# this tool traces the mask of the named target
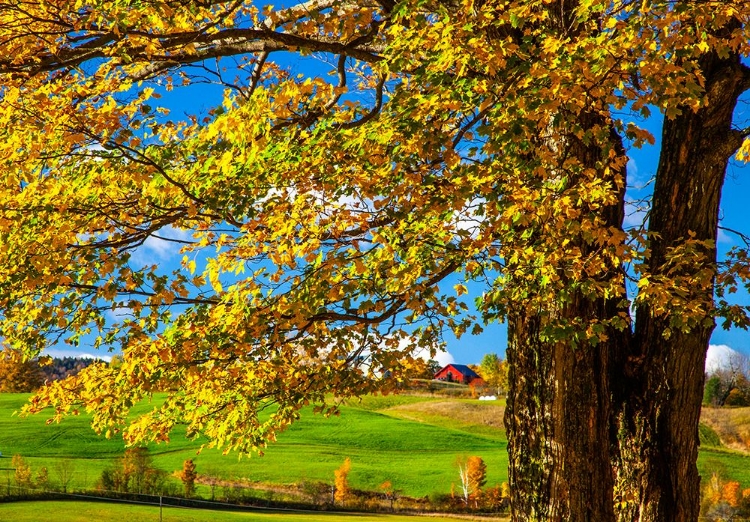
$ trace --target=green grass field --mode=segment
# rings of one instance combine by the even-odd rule
[[[120,522],[127,520],[138,522],[160,521],[159,507],[94,502],[38,501],[0,504],[0,520],[18,522],[39,522],[46,515],[57,522]],[[316,521],[327,522],[412,522],[427,521],[444,522],[451,521],[455,522],[456,518],[403,516],[395,515],[323,513],[263,511],[244,513],[217,511],[191,510],[176,508],[164,508],[162,522],[312,522]],[[480,520],[504,520],[483,518]]]
[[[264,457],[238,458],[236,454],[222,455],[219,451],[206,449],[198,455],[200,441],[190,441],[178,432],[169,444],[149,446],[156,467],[170,473],[180,469],[184,460],[194,458],[199,472],[227,479],[244,479],[263,484],[286,485],[309,481],[332,482],[334,472],[347,456],[353,461],[349,480],[356,489],[375,490],[387,480],[404,495],[415,497],[448,492],[459,482],[455,463],[458,456],[480,455],[487,463],[489,487],[507,480],[506,438],[502,427],[502,403],[403,395],[382,397],[367,397],[342,407],[340,417],[325,418],[305,411],[301,420],[279,436],[278,442],[269,446]],[[46,465],[52,484],[56,482],[55,464],[69,458],[75,467],[70,489],[91,488],[101,474],[124,450],[122,440],[99,438],[88,426],[89,419],[85,415],[68,419],[60,424],[47,425],[44,415],[22,418],[11,415],[26,401],[26,395],[0,393],[0,468],[9,467],[11,455],[20,454],[28,459],[34,471]],[[718,436],[710,428],[702,427],[701,435],[703,442],[698,464],[704,478],[716,472],[725,479],[738,480],[744,488],[750,488],[750,457],[744,453],[718,447]],[[0,471],[0,488],[12,477],[10,473]],[[205,486],[198,492],[205,497],[209,495]]]
[[[251,481],[278,484],[294,484],[304,480],[332,482],[334,472],[348,456],[352,462],[350,481],[354,488],[374,490],[387,479],[406,496],[420,497],[434,493],[447,493],[459,479],[455,463],[459,456],[479,455],[485,460],[488,470],[488,486],[507,481],[507,463],[505,434],[501,429],[463,419],[451,410],[440,416],[433,405],[444,400],[425,397],[389,396],[385,397],[369,397],[342,407],[340,416],[327,418],[305,411],[301,420],[278,437],[278,442],[269,446],[264,456],[239,459],[236,454],[224,455],[217,451],[207,449],[197,455],[200,442],[190,441],[178,433],[169,444],[153,445],[149,447],[156,466],[170,473],[181,468],[184,460],[194,458],[199,472],[226,478],[244,478]],[[2,394],[0,398],[0,468],[9,466],[11,455],[20,454],[27,458],[35,471],[44,465],[49,469],[51,481],[55,481],[54,463],[65,458],[73,459],[75,469],[71,488],[92,487],[101,473],[124,450],[122,440],[100,438],[91,431],[86,415],[68,419],[59,424],[47,425],[44,415],[22,418],[11,415],[26,401],[26,395]],[[466,419],[477,419],[483,415],[490,421],[497,421],[499,407],[493,403],[450,399],[454,405],[468,404]],[[0,487],[5,478],[0,471]]]

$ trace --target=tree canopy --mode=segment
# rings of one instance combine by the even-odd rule
[[[496,353],[489,353],[484,355],[478,368],[482,378],[494,391],[494,393],[500,393],[506,389],[508,384],[507,379],[507,367]]]
[[[748,326],[747,309],[727,299],[749,276],[746,248],[718,263],[715,250],[719,199],[728,160],[748,158],[750,132],[733,120],[736,101],[750,85],[748,22],[750,5],[740,1],[626,0],[350,1],[314,0],[278,8],[246,1],[161,0],[51,1],[35,3],[11,1],[0,7],[0,304],[0,334],[5,345],[32,357],[60,341],[122,351],[121,365],[95,364],[66,381],[49,385],[32,400],[29,412],[53,405],[58,418],[83,406],[94,414],[94,428],[109,434],[121,431],[129,443],[166,440],[177,423],[227,449],[258,450],[311,402],[330,414],[338,397],[394,388],[414,363],[416,349],[434,350],[446,327],[459,334],[496,318],[509,323],[509,443],[514,516],[519,520],[611,520],[693,520],[697,515],[697,423],[707,342],[717,317],[727,326]],[[623,226],[627,148],[656,142],[643,123],[654,111],[664,114],[661,152],[648,223],[631,230]],[[139,248],[155,240],[180,245],[183,263],[173,270],[138,257]],[[159,388],[170,392],[152,411],[129,422],[129,409]],[[465,315],[467,282],[484,283],[477,321]],[[224,88],[223,102],[206,108],[197,98],[204,83]],[[175,98],[196,100],[186,111]]]

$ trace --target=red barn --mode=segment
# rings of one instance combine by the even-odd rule
[[[466,365],[454,364],[449,364],[435,374],[434,379],[451,382],[455,382],[464,384],[483,385],[484,382],[479,375]]]

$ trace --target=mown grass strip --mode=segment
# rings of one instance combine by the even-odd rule
[[[120,522],[127,520],[138,522],[270,522],[280,521],[289,522],[411,522],[427,521],[440,522],[456,522],[457,518],[443,517],[426,517],[380,514],[341,513],[281,511],[234,512],[164,507],[160,518],[160,507],[117,503],[66,501],[25,501],[23,502],[0,503],[0,520],[19,522],[38,522],[42,520],[53,520],[57,522]],[[504,521],[508,519],[463,517],[462,520]]]

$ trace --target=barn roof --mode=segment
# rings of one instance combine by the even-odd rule
[[[464,376],[468,378],[480,378],[480,376],[470,368],[468,366],[459,364],[450,364],[441,369],[439,373],[443,371],[448,368],[453,368]]]

